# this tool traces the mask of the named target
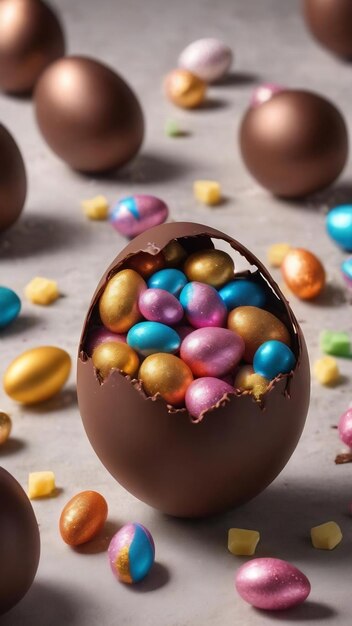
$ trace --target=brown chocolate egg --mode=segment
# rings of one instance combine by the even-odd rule
[[[229,314],[228,319],[228,328],[241,336],[245,343],[244,359],[251,364],[255,353],[262,343],[271,340],[277,340],[289,345],[291,341],[289,332],[285,324],[276,316],[269,311],[253,306],[242,306],[234,308]]]
[[[204,516],[231,508],[253,497],[265,488],[282,470],[296,446],[304,425],[309,402],[310,386],[310,370],[305,342],[297,321],[282,293],[264,266],[243,246],[229,236],[211,228],[196,223],[167,223],[149,230],[132,240],[107,269],[94,294],[84,326],[79,349],[77,386],[80,411],[86,432],[95,451],[111,474],[130,492],[148,504],[168,514],[187,517]],[[293,371],[272,381],[269,393],[264,393],[259,403],[249,392],[237,390],[216,408],[207,412],[196,424],[186,409],[172,407],[160,396],[148,397],[143,388],[143,381],[132,381],[115,370],[102,384],[86,351],[86,338],[99,319],[99,301],[111,275],[122,270],[131,258],[143,251],[153,255],[158,253],[176,239],[189,255],[200,249],[209,249],[219,241],[226,243],[247,259],[251,267],[258,268],[250,275],[265,291],[267,308],[287,329],[296,361]]]
[[[142,110],[136,96],[124,80],[110,68],[95,60],[80,56],[63,57],[51,65],[42,75],[36,86],[35,93],[35,105],[37,121],[42,134],[53,151],[73,168],[85,172],[98,172],[121,167],[133,158],[139,150],[143,139],[144,127]]]
[[[4,468],[0,467],[0,596],[0,616],[18,603],[27,592],[31,586],[35,577],[39,561],[40,551],[40,539],[38,525],[30,501],[22,488],[12,475],[7,472]]]
[[[23,93],[31,91],[43,70],[51,63],[63,55],[65,46],[63,32],[57,17],[51,8],[41,0],[1,0],[0,5],[0,89],[10,93]]]
[[[257,107],[248,109],[242,121],[240,129],[240,147],[243,159],[252,176],[263,186],[278,196],[289,197],[300,197],[317,191],[330,185],[341,173],[346,162],[348,151],[348,139],[346,125],[341,113],[331,102],[316,94],[301,90],[285,90],[276,94],[268,101]]]
[[[344,58],[348,59],[352,57],[352,4],[350,0],[303,0],[303,9],[307,25],[314,37],[325,47],[334,53]]]
[[[26,173],[23,159],[16,143],[5,127],[0,124],[0,233],[14,224],[21,214],[24,204],[26,196],[27,184]]]
[[[314,254],[307,250],[299,248],[289,250],[285,256],[281,266],[282,275],[289,289],[299,298],[305,300],[313,299],[321,293],[325,286],[326,277],[324,268],[320,260]]]

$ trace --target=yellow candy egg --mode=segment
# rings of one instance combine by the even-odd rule
[[[186,108],[195,108],[201,105],[205,98],[207,85],[206,83],[187,70],[178,68],[172,71],[166,76],[164,84],[165,93],[169,100],[179,107]]]
[[[234,263],[229,254],[220,250],[212,249],[195,252],[189,256],[184,265],[184,271],[189,281],[197,281],[209,284],[216,288],[220,287],[234,278]]]
[[[290,346],[290,335],[285,325],[278,318],[268,311],[254,306],[242,306],[234,309],[229,313],[228,320],[228,328],[237,333],[243,338],[245,345],[244,360],[248,362],[252,362],[256,351],[262,343],[271,340],[278,340]]]
[[[138,301],[140,293],[146,289],[146,283],[137,272],[131,269],[126,269],[117,273],[109,280],[101,297],[99,303],[99,310],[101,319],[106,328],[113,332],[120,333],[127,332],[141,317],[138,307]]]
[[[253,367],[249,365],[240,368],[235,378],[234,383],[234,388],[244,391],[251,391],[256,400],[260,400],[261,396],[266,392],[269,385],[270,381],[264,377],[258,374],[254,373]]]
[[[137,372],[139,365],[139,359],[135,351],[128,345],[122,342],[105,342],[97,346],[93,352],[92,358],[94,366],[103,378],[107,378],[110,373],[114,368],[124,373],[133,377]]]
[[[142,364],[139,373],[139,377],[142,381],[143,387],[148,396],[154,397],[157,393],[168,403],[174,406],[183,406],[187,388],[193,380],[193,376],[191,371],[187,364],[179,358],[173,355],[165,353],[156,353],[147,357]]]
[[[4,376],[3,383],[5,392],[14,400],[23,404],[33,404],[42,402],[57,394],[66,381],[70,373],[71,365],[71,359],[67,352],[59,348],[51,346],[44,346],[28,350],[15,359],[10,365],[6,371]]]
[[[12,422],[10,416],[3,412],[0,412],[0,446],[6,442],[10,435],[12,427]]]

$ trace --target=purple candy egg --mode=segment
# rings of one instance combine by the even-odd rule
[[[224,327],[227,317],[227,307],[214,287],[204,283],[194,281],[186,284],[182,290],[180,296],[180,302],[184,309],[187,320],[194,328],[213,327]]]
[[[91,356],[95,348],[99,345],[103,343],[110,342],[122,342],[126,343],[126,335],[114,333],[103,326],[96,328],[88,335],[85,346],[86,353]]]
[[[146,320],[160,322],[167,325],[174,325],[181,321],[184,314],[182,306],[177,298],[171,293],[163,289],[151,288],[143,292],[140,296],[138,304],[141,313]]]
[[[228,394],[234,393],[233,387],[224,381],[213,377],[205,377],[194,380],[187,389],[185,399],[186,407],[191,416],[200,419],[205,412],[213,408]]]
[[[283,86],[273,83],[263,83],[255,88],[252,95],[250,103],[251,107],[257,107],[271,99],[274,95],[284,90]]]
[[[338,427],[338,431],[340,438],[344,444],[351,448],[352,448],[352,407],[340,416]]]
[[[125,197],[118,201],[113,208],[110,215],[110,221],[113,227],[120,233],[128,238],[132,238],[140,234],[150,228],[165,222],[168,216],[168,207],[162,200],[154,196],[143,194],[136,194],[133,196]]]
[[[181,345],[180,356],[190,368],[195,376],[200,377],[205,376],[219,378],[227,374],[234,369],[241,359],[243,355],[245,346],[242,338],[236,333],[228,329],[222,328],[207,327],[196,330],[185,338]]]

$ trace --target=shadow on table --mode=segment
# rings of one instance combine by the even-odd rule
[[[277,200],[282,204],[296,208],[298,210],[306,211],[315,213],[322,209],[326,211],[340,204],[352,204],[352,182],[347,181],[335,184],[323,190],[303,197],[293,198],[278,197]]]
[[[32,413],[36,415],[46,415],[51,412],[66,410],[70,407],[77,407],[77,392],[75,386],[66,387],[53,397],[46,401],[39,404],[31,405],[27,405],[23,410],[28,413]]]
[[[260,77],[254,73],[237,71],[234,71],[229,73],[225,76],[219,80],[213,83],[212,87],[226,87],[230,86],[239,87],[243,86],[252,85],[255,83],[260,83]]]
[[[288,611],[262,611],[255,609],[256,612],[262,619],[277,620],[283,623],[305,621],[303,622],[316,621],[322,621],[336,616],[337,612],[332,608],[325,604],[307,600],[305,603],[293,608]]]
[[[13,455],[26,448],[26,442],[20,439],[11,436],[7,441],[0,446],[0,461],[4,457]]]

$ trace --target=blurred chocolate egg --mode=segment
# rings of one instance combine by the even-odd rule
[[[352,4],[350,0],[303,0],[303,6],[306,23],[312,34],[317,40],[322,45],[337,55],[348,59],[352,57]]]
[[[307,352],[303,336],[295,317],[275,282],[261,263],[245,248],[231,237],[209,227],[192,223],[174,223],[161,225],[143,233],[131,241],[107,269],[94,294],[84,326],[79,349],[77,386],[80,411],[86,432],[95,451],[111,474],[132,494],[154,507],[172,515],[188,517],[204,516],[233,507],[253,497],[265,488],[282,470],[296,446],[303,428],[309,403],[310,376]],[[85,349],[91,330],[99,322],[99,302],[111,275],[116,275],[125,268],[133,257],[143,251],[153,256],[166,248],[171,241],[176,242],[190,255],[200,249],[209,250],[218,241],[230,246],[256,268],[250,276],[265,292],[266,309],[287,328],[291,346],[296,358],[296,365],[290,374],[281,376],[272,383],[270,392],[262,395],[260,404],[249,394],[236,392],[195,420],[186,409],[167,405],[171,397],[162,398],[165,388],[161,389],[162,379],[158,376],[159,368],[172,371],[166,391],[172,391],[170,384],[174,385],[176,375],[183,384],[185,371],[179,368],[178,357],[171,355],[153,355],[144,361],[142,367],[148,369],[148,383],[154,388],[143,390],[143,380],[131,381],[116,370],[102,383]],[[176,391],[181,393],[183,386],[179,384]],[[158,395],[148,398],[149,391]]]
[[[73,168],[85,172],[97,172],[120,168],[136,155],[142,143],[144,131],[143,115],[139,102],[131,89],[123,79],[110,68],[95,60],[80,56],[63,57],[51,65],[42,75],[36,86],[35,93],[35,106],[38,125],[45,139],[54,152]]]
[[[0,467],[0,596],[0,616],[18,603],[31,587],[38,567],[40,552],[40,539],[38,525],[29,499],[20,485],[4,468]]]
[[[51,63],[63,55],[65,46],[63,32],[59,20],[51,8],[41,0],[1,0],[0,5],[0,89],[10,93],[23,93],[31,91],[43,70]]]
[[[346,162],[348,151],[348,139],[345,121],[337,107],[321,96],[304,90],[284,90],[274,95],[266,102],[256,107],[247,109],[240,128],[240,147],[243,159],[250,173],[260,184],[276,195],[286,197],[300,197],[317,191],[330,185],[341,173]]]
[[[27,185],[26,173],[23,158],[15,141],[5,127],[0,124],[0,233],[10,227],[19,217],[22,211],[26,197]]]

